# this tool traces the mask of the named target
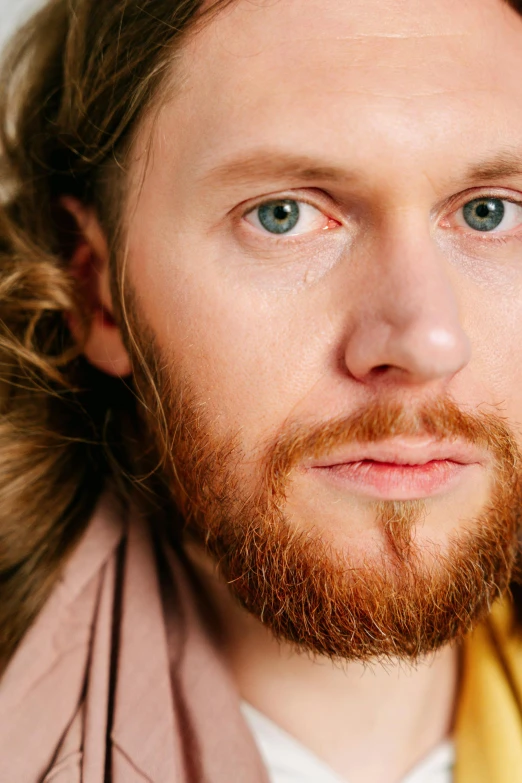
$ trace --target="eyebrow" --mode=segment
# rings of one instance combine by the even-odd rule
[[[277,180],[297,180],[301,182],[324,182],[345,183],[362,178],[360,172],[333,165],[323,164],[313,157],[270,150],[260,150],[226,162],[215,167],[205,174],[203,182],[216,182],[222,185],[239,185],[247,183]],[[470,165],[464,172],[462,178],[464,184],[473,185],[481,181],[490,181],[495,179],[522,175],[522,150],[511,147],[500,151],[490,158],[485,158]]]
[[[204,177],[205,181],[216,181],[222,184],[238,185],[247,182],[255,182],[278,179],[296,179],[303,182],[322,181],[346,181],[354,178],[354,174],[340,167],[320,164],[317,160],[309,156],[277,152],[269,150],[261,150],[235,159],[220,165],[210,170]]]
[[[489,160],[480,161],[469,168],[465,175],[465,180],[474,183],[483,180],[493,180],[499,178],[522,175],[522,150],[517,150],[513,148],[509,148],[498,153]]]

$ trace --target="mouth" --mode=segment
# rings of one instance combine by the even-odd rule
[[[313,460],[302,467],[314,476],[353,493],[380,499],[399,500],[422,499],[449,491],[459,483],[467,474],[484,466],[484,456],[474,447],[464,443],[427,440],[408,440],[394,439],[386,442],[366,444],[355,444],[336,454],[331,454],[321,460]]]

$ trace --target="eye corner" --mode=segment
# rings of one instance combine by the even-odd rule
[[[450,228],[456,226],[471,234],[485,238],[489,235],[513,231],[518,226],[522,227],[522,194],[519,200],[497,192],[487,192],[468,194],[466,200],[460,199],[458,205],[439,221],[439,225],[443,228]]]

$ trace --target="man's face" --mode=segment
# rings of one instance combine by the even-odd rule
[[[239,1],[223,12],[191,40],[176,67],[176,93],[140,132],[132,165],[136,186],[128,199],[127,280],[162,360],[163,374],[190,389],[215,442],[234,444],[228,470],[245,508],[266,477],[267,454],[281,442],[294,449],[295,436],[350,422],[361,412],[391,410],[406,414],[404,427],[389,424],[377,434],[313,439],[289,461],[279,507],[290,530],[298,535],[310,533],[348,556],[352,566],[380,563],[389,543],[382,507],[409,509],[417,560],[444,553],[455,536],[470,530],[491,499],[495,478],[495,449],[483,438],[467,439],[464,429],[425,427],[415,413],[446,399],[464,413],[500,416],[521,446],[522,380],[522,145],[522,20],[499,0],[428,4],[419,0],[380,2],[293,0],[256,4]]]

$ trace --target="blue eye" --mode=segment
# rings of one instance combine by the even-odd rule
[[[285,199],[265,203],[257,208],[257,215],[260,225],[272,234],[285,234],[292,230],[298,223],[300,216],[300,210],[298,202],[294,200]]]
[[[462,214],[465,221],[468,226],[475,230],[483,232],[492,231],[500,226],[504,218],[505,212],[504,200],[499,198],[479,198],[471,201],[464,205]]]
[[[295,237],[310,234],[315,234],[319,231],[334,227],[338,222],[329,217],[327,213],[305,201],[291,198],[273,198],[261,203],[243,216],[245,221],[258,230],[261,235],[270,240],[279,237]]]

